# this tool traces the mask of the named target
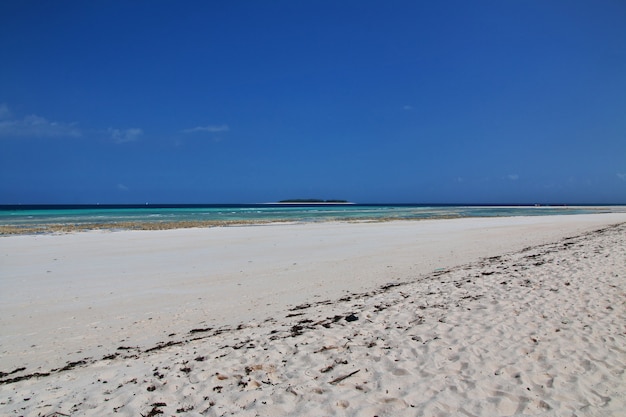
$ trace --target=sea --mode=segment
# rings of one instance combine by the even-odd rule
[[[239,223],[295,222],[358,221],[412,220],[448,218],[566,215],[611,212],[624,212],[624,206],[553,206],[521,205],[517,206],[390,204],[219,204],[197,205],[147,205],[33,205],[0,206],[0,226],[20,227],[28,228],[53,225],[85,226],[93,224],[198,222],[234,224]]]

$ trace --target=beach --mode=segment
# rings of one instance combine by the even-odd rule
[[[33,416],[72,415],[305,416],[335,415],[348,416],[507,416],[511,415],[588,416],[620,416],[626,405],[626,213],[427,220],[422,221],[289,223],[161,230],[95,230],[71,233],[0,236],[1,299],[0,316],[0,415]]]

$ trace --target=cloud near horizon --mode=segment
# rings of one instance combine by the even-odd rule
[[[11,113],[6,103],[0,103],[0,120],[7,119],[11,117]]]
[[[34,138],[49,137],[79,137],[83,135],[76,123],[65,123],[50,121],[42,117],[35,115],[28,115],[21,119],[12,118],[12,113],[6,103],[0,104],[0,137],[30,137]]]
[[[143,130],[139,128],[131,128],[122,130],[118,129],[109,128],[108,131],[112,140],[116,143],[124,143],[136,141],[143,135]]]
[[[208,126],[199,126],[194,128],[186,129],[182,130],[183,133],[197,133],[202,132],[209,133],[226,132],[230,130],[230,129],[228,125],[210,125]]]

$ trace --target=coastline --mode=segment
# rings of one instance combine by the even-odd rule
[[[223,220],[221,221],[179,221],[145,222],[140,221],[124,222],[94,223],[71,224],[65,223],[57,223],[41,225],[23,226],[16,226],[0,225],[0,237],[14,235],[34,235],[38,234],[71,233],[93,231],[136,231],[140,230],[147,231],[156,231],[180,229],[224,227],[229,226],[248,226],[287,223],[291,221],[287,220],[274,220],[270,221],[256,220],[247,221],[245,220]]]
[[[352,223],[369,222],[414,221],[462,218],[514,217],[531,215],[536,210],[566,214],[571,210],[575,215],[579,212],[596,213],[626,213],[626,206],[567,206],[557,205],[523,206],[489,205],[485,206],[475,205],[441,206],[384,205],[380,207],[393,207],[404,208],[408,206],[432,211],[426,214],[422,213],[411,217],[374,214],[350,217],[348,212],[341,215],[332,214],[313,217],[309,215],[295,216],[291,213],[283,217],[279,214],[274,216],[253,218],[200,220],[196,219],[164,220],[150,216],[142,220],[85,221],[79,216],[64,214],[64,221],[38,221],[33,219],[20,224],[12,224],[10,217],[0,218],[0,238],[13,235],[35,235],[55,233],[71,233],[100,230],[111,231],[140,230],[161,230],[239,226],[247,226],[296,223],[347,222]],[[317,207],[350,206],[358,209],[360,205],[353,203],[311,203],[281,202],[283,203],[265,203],[275,208],[282,207]],[[491,214],[462,213],[464,209],[477,210],[528,210],[524,213],[499,215]],[[106,210],[98,217],[107,217]],[[87,206],[91,209],[100,208],[95,206]],[[444,210],[433,214],[433,210]],[[74,210],[79,210],[77,206],[72,206]],[[367,204],[362,207],[373,207]],[[540,216],[552,214],[536,214]],[[17,209],[12,211],[19,213]]]
[[[624,214],[588,215],[349,223],[282,224],[278,226],[116,232],[93,231],[75,234],[6,236],[0,242],[5,272],[3,276],[1,351],[1,409],[7,414],[24,406],[30,414],[55,412],[87,415],[148,413],[154,405],[170,415],[186,407],[190,413],[247,415],[253,409],[263,415],[314,415],[311,403],[330,414],[374,412],[400,413],[417,408],[429,413],[463,411],[483,415],[471,394],[492,404],[490,414],[508,415],[576,409],[603,410],[604,415],[618,415],[620,380],[599,381],[599,366],[624,366],[626,352],[609,348],[624,344],[624,335],[614,327],[625,317],[623,300],[624,284]],[[577,359],[573,375],[588,373],[591,379],[569,384],[562,366]],[[614,338],[600,353],[593,342],[607,337]],[[577,344],[580,358],[565,355],[569,343]],[[492,370],[499,385],[480,373],[481,368]],[[577,362],[593,371],[578,371]],[[533,363],[544,366],[544,375]]]

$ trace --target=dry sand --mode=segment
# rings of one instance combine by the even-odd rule
[[[504,415],[621,416],[626,405],[626,214],[445,220],[359,224],[335,223],[255,226],[159,231],[88,232],[60,235],[0,237],[1,298],[0,315],[0,415],[159,415],[314,415],[499,416]]]

